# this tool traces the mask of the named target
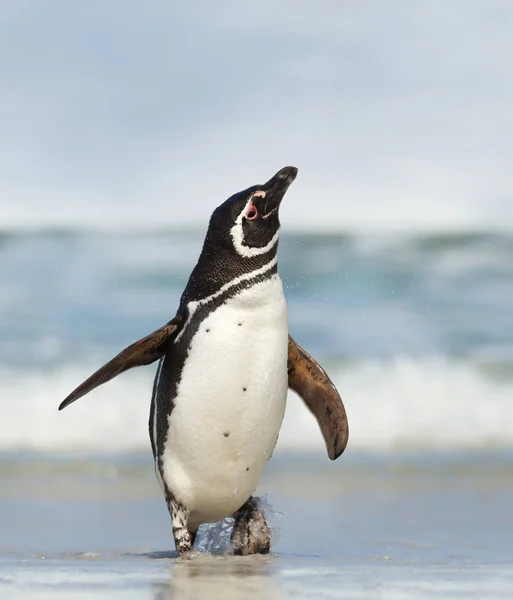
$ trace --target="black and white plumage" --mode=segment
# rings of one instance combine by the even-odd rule
[[[298,392],[319,421],[331,459],[337,458],[347,444],[347,421],[341,400],[327,375],[288,335],[286,307],[282,284],[277,271],[277,253],[279,234],[279,207],[285,193],[297,174],[296,167],[284,167],[265,184],[251,187],[229,198],[215,210],[211,218],[201,254],[184,291],[175,318],[159,330],[127,348],[83,383],[61,404],[60,409],[129,368],[159,360],[151,401],[149,430],[157,477],[164,493],[171,517],[177,550],[181,554],[191,548],[198,526],[205,522],[214,522],[234,513],[236,519],[232,541],[236,553],[269,552],[269,537],[267,527],[252,493],[276,443],[284,414],[288,386]]]

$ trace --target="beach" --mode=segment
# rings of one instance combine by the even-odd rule
[[[232,598],[386,598],[510,598],[513,593],[513,457],[507,453],[424,455],[399,454],[379,455],[351,454],[332,465],[325,457],[282,452],[272,459],[259,487],[273,535],[271,556],[235,557],[225,555],[228,527],[210,526],[198,536],[197,549],[189,559],[176,558],[168,514],[155,478],[148,452],[100,456],[3,456],[0,501],[0,596],[7,599],[42,598]]]

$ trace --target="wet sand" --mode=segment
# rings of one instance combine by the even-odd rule
[[[144,598],[159,599],[226,598],[266,599],[281,598],[511,598],[513,593],[513,456],[496,453],[453,455],[404,455],[370,456],[351,454],[332,465],[323,457],[280,454],[273,459],[258,491],[265,493],[266,514],[273,531],[273,553],[267,557],[238,558],[221,555],[227,532],[216,526],[203,533],[198,543],[215,554],[196,552],[190,560],[177,559],[172,544],[169,519],[146,452],[100,457],[24,455],[3,455],[0,467],[0,598]]]

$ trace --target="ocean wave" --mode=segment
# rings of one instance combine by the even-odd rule
[[[346,356],[387,358],[398,354],[468,356],[493,351],[504,356],[513,356],[513,329],[504,325],[510,320],[513,291],[513,236],[505,234],[440,234],[429,236],[376,236],[297,234],[284,234],[280,247],[280,271],[288,303],[291,330],[299,341],[308,340],[308,348],[315,353],[325,353],[338,358]],[[7,364],[21,363],[42,364],[86,360],[93,349],[110,354],[174,317],[181,294],[201,248],[202,231],[163,231],[150,233],[35,232],[0,236],[0,360]]]
[[[346,402],[351,428],[350,449],[513,447],[513,412],[511,394],[513,379],[513,329],[509,326],[513,293],[513,235],[496,233],[412,235],[297,234],[287,231],[280,242],[280,272],[287,296],[291,334],[310,352],[328,366]],[[202,231],[159,231],[147,232],[94,232],[52,231],[0,233],[0,393],[3,409],[0,424],[0,448],[123,450],[147,446],[147,418],[152,368],[137,370],[116,380],[60,414],[55,410],[59,402],[92,371],[123,348],[173,318],[186,281],[201,248]],[[298,399],[291,397],[278,449],[323,449],[317,425]]]
[[[454,361],[439,357],[417,360],[406,357],[396,357],[391,360],[375,360],[353,361],[329,365],[329,370],[344,400],[350,424],[350,438],[348,450],[388,451],[393,450],[435,450],[501,448],[513,448],[512,369],[484,367],[465,361]],[[61,413],[57,412],[57,406],[70,391],[98,366],[81,364],[52,370],[6,369],[1,372],[0,394],[3,409],[0,424],[0,450],[24,449],[42,451],[81,451],[96,452],[137,450],[148,446],[147,421],[152,380],[152,368],[140,369],[124,375],[95,391]],[[276,452],[291,450],[324,452],[323,442],[316,423],[301,401],[291,393],[289,397],[287,411]]]

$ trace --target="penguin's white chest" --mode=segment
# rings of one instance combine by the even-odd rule
[[[263,469],[274,448],[284,414],[288,383],[287,369],[288,339],[286,308],[281,279],[275,276],[239,293],[208,315],[201,323],[190,344],[188,356],[183,368],[174,407],[169,418],[169,430],[162,457],[163,477],[174,496],[190,510],[189,525],[218,520],[236,511],[253,492]]]

